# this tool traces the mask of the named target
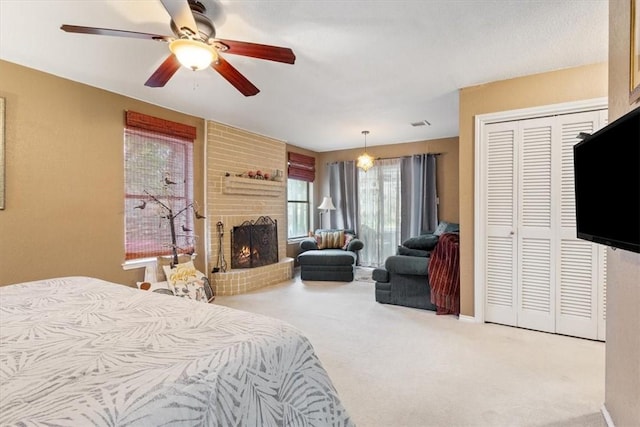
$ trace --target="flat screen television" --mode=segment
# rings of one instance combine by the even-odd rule
[[[612,247],[640,253],[640,106],[585,138],[574,146],[574,171],[577,237],[586,240]]]

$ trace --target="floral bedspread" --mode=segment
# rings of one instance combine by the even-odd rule
[[[0,287],[0,425],[194,426],[353,426],[352,422],[327,374],[307,338],[293,327],[276,319],[219,306],[144,291],[89,277],[65,277]]]

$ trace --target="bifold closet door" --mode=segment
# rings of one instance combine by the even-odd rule
[[[556,307],[555,292],[556,288],[555,271],[556,248],[554,244],[554,236],[555,220],[554,213],[557,196],[553,182],[552,173],[554,169],[552,151],[557,129],[554,125],[554,120],[544,118],[523,120],[518,122],[519,133],[516,164],[517,176],[517,200],[518,210],[515,235],[517,240],[517,269],[516,278],[518,290],[517,307],[518,326],[548,332],[555,332],[555,311]]]
[[[550,332],[554,332],[555,297],[554,252],[552,225],[551,158],[552,126],[547,118],[521,121],[496,123],[485,127],[487,169],[486,206],[486,292],[485,321],[499,323]]]
[[[485,321],[517,326],[517,299],[518,294],[516,285],[517,259],[515,236],[517,224],[517,213],[515,172],[516,158],[516,139],[519,135],[517,122],[502,122],[485,126],[483,137],[486,163],[485,184],[485,200],[483,200],[486,236],[485,241]]]
[[[484,214],[486,238],[485,245],[485,321],[594,339],[603,339],[605,278],[604,248],[576,238],[575,207],[573,191],[573,145],[578,142],[577,136],[581,131],[590,133],[602,126],[606,111],[588,112],[489,124],[484,127],[483,138],[486,160]]]
[[[606,298],[606,247],[588,242],[577,238],[575,211],[573,162],[573,146],[580,141],[576,137],[580,132],[593,133],[607,124],[607,110],[601,110],[557,116],[555,120],[559,133],[558,137],[559,143],[555,145],[555,157],[560,159],[558,180],[560,189],[559,205],[558,258],[556,280],[559,285],[556,290],[557,309],[556,314],[556,333],[599,340],[605,340]]]

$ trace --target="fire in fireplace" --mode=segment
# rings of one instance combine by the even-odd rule
[[[240,225],[232,228],[231,239],[231,268],[252,268],[279,262],[278,260],[277,222],[269,217],[260,216],[256,221],[246,221]]]

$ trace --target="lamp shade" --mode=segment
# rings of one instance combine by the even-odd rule
[[[366,172],[367,171],[374,165],[374,161],[373,157],[372,157],[365,152],[357,158],[357,167],[361,169]]]
[[[327,210],[334,210],[336,209],[332,201],[332,198],[330,197],[326,197],[326,195],[323,199],[322,203],[318,206],[318,209]]]
[[[364,153],[357,158],[356,166],[366,172],[373,167],[374,163],[374,158],[368,154],[367,155],[366,149],[367,145],[366,138],[370,132],[367,130],[363,130],[361,133],[363,134],[365,139],[364,148],[365,148]]]
[[[178,60],[182,65],[195,71],[204,69],[210,66],[212,62],[217,61],[218,57],[217,51],[212,47],[203,42],[190,39],[178,39],[171,42],[170,47],[171,52],[176,56]]]

